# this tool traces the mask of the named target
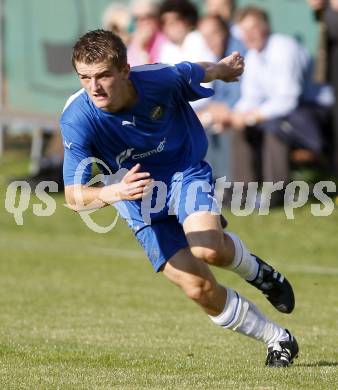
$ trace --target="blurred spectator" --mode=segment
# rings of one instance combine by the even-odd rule
[[[216,59],[219,60],[229,55],[234,51],[239,51],[243,56],[245,53],[244,46],[235,38],[231,35],[228,24],[220,16],[212,15],[206,15],[199,21],[198,28]],[[223,129],[223,122],[227,120],[229,108],[233,107],[240,97],[240,82],[230,83],[225,83],[219,80],[213,81],[213,86],[215,93],[207,107],[206,107],[198,114],[204,126],[211,127],[216,131]]]
[[[322,112],[319,106],[313,104],[313,96],[306,96],[305,90],[311,90],[305,87],[310,61],[305,49],[293,38],[279,34],[271,33],[267,14],[262,10],[256,7],[247,7],[239,12],[238,20],[248,52],[246,59],[246,67],[242,80],[241,97],[230,114],[226,123],[235,130],[232,140],[232,147],[235,153],[232,163],[232,169],[235,180],[247,182],[260,180],[276,182],[280,180],[287,182],[289,178],[289,147],[306,148],[317,154],[321,153],[322,141],[320,122]]]
[[[186,0],[165,0],[160,7],[160,14],[162,30],[169,40],[169,44],[164,46],[161,55],[160,62],[164,63],[173,64],[185,61],[196,62],[200,61],[213,62],[216,60],[215,56],[209,48],[202,35],[197,29],[198,17],[198,10],[194,4]],[[198,111],[208,103],[211,98],[206,98],[190,103],[194,110]],[[210,84],[203,84],[207,87],[210,87]]]
[[[338,0],[308,0],[308,2],[314,11],[317,20],[320,25],[320,48],[317,55],[316,72],[316,80],[323,81],[327,81],[331,83],[333,87],[335,96],[335,102],[333,112],[333,164],[333,169],[336,176],[338,176]]]
[[[225,83],[219,80],[213,81],[213,88],[215,93],[206,105],[197,114],[206,131],[209,142],[209,147],[206,159],[213,168],[214,178],[226,176],[229,180],[231,179],[229,155],[230,155],[229,144],[229,134],[219,134],[223,129],[223,122],[227,119],[229,110],[238,101],[240,94],[240,82],[229,83]],[[199,21],[198,28],[212,52],[215,56],[217,60],[229,55],[234,51],[238,51],[244,56],[243,45],[235,38],[231,35],[228,23],[218,15],[206,15]]]
[[[178,63],[185,60],[193,62],[202,61],[213,61],[216,59],[208,47],[200,32],[196,30],[198,19],[198,10],[194,4],[186,0],[165,0],[160,7],[160,13],[162,28],[164,33],[172,44],[164,46],[161,55],[160,62],[169,63]]]
[[[209,15],[220,16],[224,21],[229,23],[232,20],[235,7],[234,0],[207,0],[205,3],[206,9],[206,14]]]
[[[168,41],[160,29],[159,11],[158,4],[150,0],[137,0],[132,3],[131,8],[132,16],[134,21],[135,29],[132,35],[132,38],[128,47],[128,60],[131,66],[160,62],[162,48]]]
[[[208,105],[198,113],[200,119],[206,130],[209,141],[208,153],[206,158],[213,168],[215,177],[225,176],[231,181],[230,163],[229,158],[231,152],[229,150],[230,139],[229,134],[219,134],[223,128],[223,120],[227,118],[227,113],[230,107],[234,105],[238,99],[240,94],[240,83],[226,83],[216,80],[213,84],[215,94]],[[199,24],[199,30],[202,34],[213,54],[219,59],[230,54],[234,51],[238,51],[244,56],[246,52],[245,44],[239,39],[240,35],[238,26],[233,21],[233,17],[235,5],[233,0],[206,0],[205,7],[206,16],[202,18]]]
[[[241,33],[237,23],[234,22],[234,14],[236,9],[234,0],[207,0],[205,10],[207,15],[219,16],[228,24],[230,28],[230,32],[233,37],[241,41]]]
[[[119,35],[125,44],[128,45],[130,40],[130,34],[129,30],[131,22],[129,7],[121,3],[113,3],[106,8],[102,16],[102,25],[105,30],[109,30]]]

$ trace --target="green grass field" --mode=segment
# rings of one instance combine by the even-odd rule
[[[63,196],[57,195],[57,212],[51,217],[36,217],[31,210],[37,198],[32,198],[28,211],[23,214],[24,226],[17,226],[12,215],[5,210],[4,201],[7,184],[5,177],[22,173],[25,166],[16,155],[1,161],[0,188],[1,203],[0,212],[0,389],[142,389],[338,389],[338,212],[324,218],[313,217],[308,206],[297,211],[295,220],[286,220],[283,209],[273,211],[269,216],[235,217],[227,213],[231,229],[241,236],[250,249],[270,261],[293,282],[296,295],[296,310],[290,315],[283,315],[275,311],[259,292],[230,272],[215,270],[219,280],[256,302],[265,313],[294,332],[300,344],[300,356],[292,367],[282,370],[269,369],[264,367],[265,345],[214,326],[196,305],[187,300],[179,290],[153,271],[141,249],[122,220],[109,234],[97,234],[88,229],[78,215],[63,207]],[[111,207],[96,213],[94,219],[108,225],[115,213]]]

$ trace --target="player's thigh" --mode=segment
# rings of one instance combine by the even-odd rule
[[[158,221],[146,226],[135,234],[136,238],[144,249],[155,271],[158,272],[162,270],[165,263],[170,259],[178,252],[182,249],[189,247],[187,240],[182,227],[174,216],[171,216],[163,220]]]

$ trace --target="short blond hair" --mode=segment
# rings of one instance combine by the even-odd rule
[[[127,50],[125,45],[119,36],[110,31],[100,29],[89,32],[80,37],[74,46],[72,57],[72,64],[76,70],[76,62],[81,62],[86,64],[90,64],[103,62],[107,62],[114,66],[119,70],[122,70],[127,64]]]

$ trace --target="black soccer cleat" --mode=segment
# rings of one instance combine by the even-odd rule
[[[295,304],[295,299],[292,287],[286,278],[282,274],[278,272],[271,266],[266,263],[255,255],[254,255],[259,265],[258,275],[254,280],[248,282],[260,290],[266,297],[273,306],[279,311],[283,313],[290,313],[293,311]]]
[[[289,336],[289,340],[285,341],[275,342],[272,346],[268,347],[266,360],[265,365],[269,367],[278,368],[286,367],[293,363],[294,358],[298,357],[299,348],[296,340],[290,333],[286,328],[286,331]]]

